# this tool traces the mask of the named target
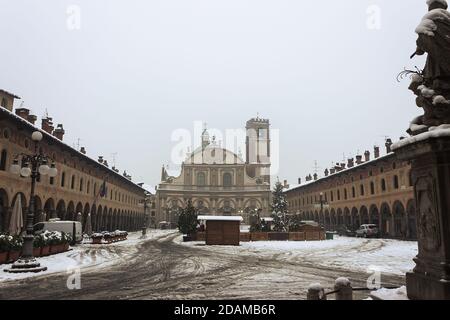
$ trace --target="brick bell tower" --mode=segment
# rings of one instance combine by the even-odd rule
[[[247,120],[246,125],[246,167],[247,175],[253,178],[261,177],[264,182],[270,183],[270,168],[271,164],[270,159],[270,123],[268,119],[262,119],[258,117]]]

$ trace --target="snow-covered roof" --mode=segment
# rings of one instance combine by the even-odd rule
[[[204,215],[200,215],[196,218],[199,220],[212,221],[243,221],[243,220],[242,216],[222,216]]]
[[[16,99],[21,99],[21,98],[14,94],[2,89],[0,89],[0,93],[2,93],[10,96]]]
[[[143,190],[145,190],[142,187],[120,174],[108,167],[99,163],[95,160],[64,142],[35,125],[12,112],[5,108],[0,107],[0,112],[5,114],[16,121],[18,121],[23,124],[27,126],[31,129],[42,133],[44,137],[51,139],[54,142],[66,148],[75,153],[82,158],[103,169],[108,171],[109,173],[125,182]]]
[[[430,126],[429,131],[421,133],[420,134],[403,139],[397,142],[392,145],[392,150],[396,150],[407,145],[415,143],[421,141],[427,140],[431,138],[448,137],[450,137],[450,125],[448,124],[444,124],[437,127],[431,127]]]

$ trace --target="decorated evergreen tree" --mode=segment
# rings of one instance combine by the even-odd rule
[[[186,235],[189,235],[195,232],[197,228],[198,223],[197,214],[197,210],[192,204],[191,200],[189,200],[185,208],[182,209],[180,213],[178,223],[178,227],[180,232]]]
[[[285,194],[283,191],[283,185],[278,181],[275,185],[274,189],[272,192],[272,202],[271,206],[272,216],[274,219],[273,223],[274,225],[274,231],[280,232],[284,232],[288,231],[289,220],[287,203]]]

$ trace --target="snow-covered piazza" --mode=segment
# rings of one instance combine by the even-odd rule
[[[334,240],[310,242],[277,241],[246,242],[237,247],[229,246],[207,246],[202,242],[183,242],[180,234],[173,230],[150,230],[147,239],[140,239],[140,233],[132,233],[129,240],[120,243],[95,247],[89,244],[83,244],[66,253],[40,259],[48,267],[48,271],[40,274],[0,275],[0,299],[87,299],[306,299],[307,287],[312,283],[320,282],[328,291],[332,291],[335,279],[342,276],[349,278],[355,287],[366,286],[370,276],[379,271],[381,283],[371,283],[376,286],[404,286],[404,274],[413,267],[412,259],[417,253],[417,242],[339,237]],[[355,293],[355,298],[366,298],[371,291]],[[71,288],[79,274],[79,289]]]

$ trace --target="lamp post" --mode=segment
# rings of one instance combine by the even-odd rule
[[[144,239],[148,236],[146,236],[148,224],[148,218],[147,213],[148,201],[150,200],[150,196],[148,192],[145,192],[145,195],[143,200],[144,216],[144,222],[143,220],[144,225],[142,227],[142,232],[141,239]]]
[[[47,175],[53,179],[58,173],[55,164],[53,160],[50,167],[48,165],[50,158],[39,152],[38,147],[39,142],[42,140],[43,136],[40,131],[34,131],[31,137],[34,142],[34,155],[21,154],[16,156],[10,169],[11,173],[25,177],[31,177],[31,189],[29,205],[26,220],[26,235],[23,237],[24,241],[22,253],[21,257],[10,267],[4,271],[14,273],[33,272],[38,272],[47,270],[47,267],[42,266],[37,261],[33,255],[33,250],[34,232],[33,227],[35,211],[35,190],[36,180],[39,175],[43,176]],[[22,162],[20,166],[18,156],[22,156]]]

